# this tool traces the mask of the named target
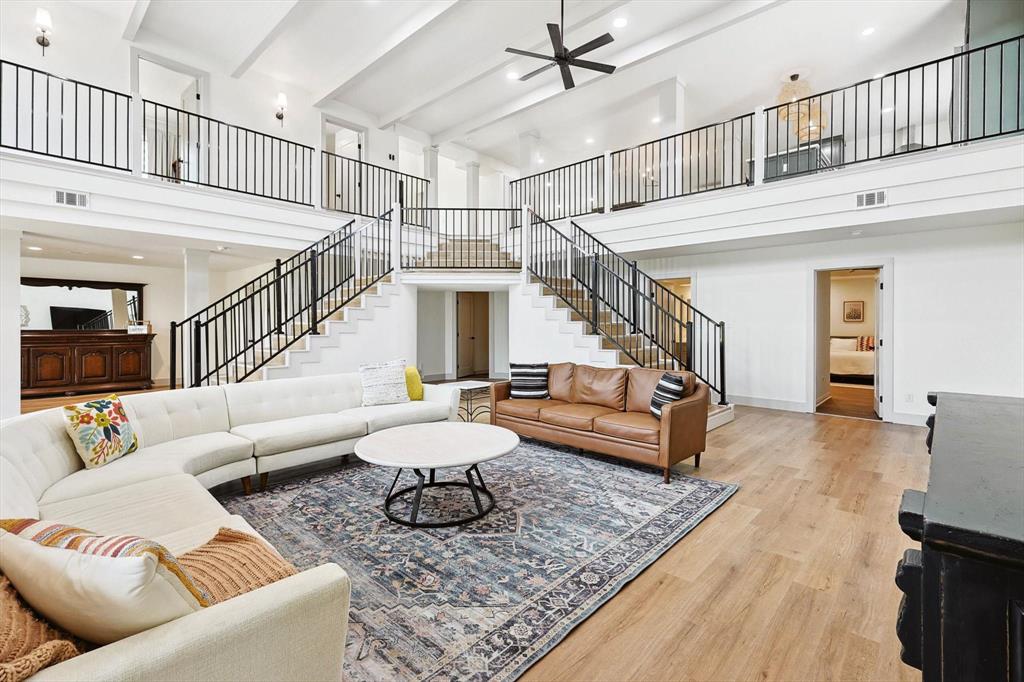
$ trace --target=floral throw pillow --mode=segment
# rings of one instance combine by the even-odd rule
[[[135,451],[138,447],[138,438],[126,414],[122,403],[118,397],[112,394],[108,397],[63,407],[65,427],[75,446],[77,452],[84,462],[86,468],[96,468]]]

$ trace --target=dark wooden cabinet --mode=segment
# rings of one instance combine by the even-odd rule
[[[922,670],[923,681],[996,680],[1024,682],[1024,399],[941,393],[928,397],[937,410],[929,419],[928,442],[932,456],[927,492],[906,490],[899,511],[900,528],[921,547],[906,551],[896,570],[896,585],[904,593],[896,626],[904,663]]]
[[[145,389],[152,387],[151,368],[151,350],[152,334],[127,334],[125,330],[84,330],[78,331],[22,330],[22,363],[21,392],[23,397],[100,392],[110,390]]]

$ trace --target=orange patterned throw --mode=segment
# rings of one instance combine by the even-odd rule
[[[23,602],[7,577],[0,575],[0,682],[20,682],[44,668],[71,658],[83,652],[87,648],[85,644],[58,630],[37,616],[28,605]]]
[[[221,528],[215,537],[203,545],[180,555],[178,561],[209,596],[212,605],[267,585],[297,573],[296,569],[267,544],[253,535],[227,528]]]

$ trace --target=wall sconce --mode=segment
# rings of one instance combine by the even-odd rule
[[[49,11],[41,8],[37,8],[35,16],[35,25],[37,33],[36,41],[42,48],[42,52],[44,57],[46,47],[50,46],[51,42],[49,38],[53,33],[52,20]]]
[[[278,93],[276,102],[278,109],[275,116],[281,123],[282,128],[285,114],[287,107],[287,98],[284,92]]]

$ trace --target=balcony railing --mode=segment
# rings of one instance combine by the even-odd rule
[[[401,244],[401,268],[406,270],[423,269],[517,269],[521,267],[521,230],[516,229],[520,216],[520,210],[500,208],[436,208],[416,209],[404,208],[401,212],[402,231]]]
[[[600,156],[546,171],[510,182],[510,207],[520,207],[525,204],[533,207],[534,211],[550,220],[555,220],[603,211],[605,204],[605,156]]]
[[[367,217],[376,217],[391,209],[393,204],[398,203],[409,209],[421,209],[427,206],[429,180],[365,162],[324,151],[322,155],[322,195],[321,204],[324,208]],[[413,221],[418,217],[411,213],[408,218]]]
[[[1024,101],[1022,97],[1022,37],[1018,37],[929,62],[765,109],[765,180],[771,180],[1003,135],[1024,130]]]
[[[170,181],[218,188],[271,199],[312,206],[314,195],[313,161],[316,151],[311,147],[227,123],[205,116],[143,99],[143,173]]]
[[[125,171],[130,170],[130,95],[65,78],[0,59],[0,146],[13,149]]]

